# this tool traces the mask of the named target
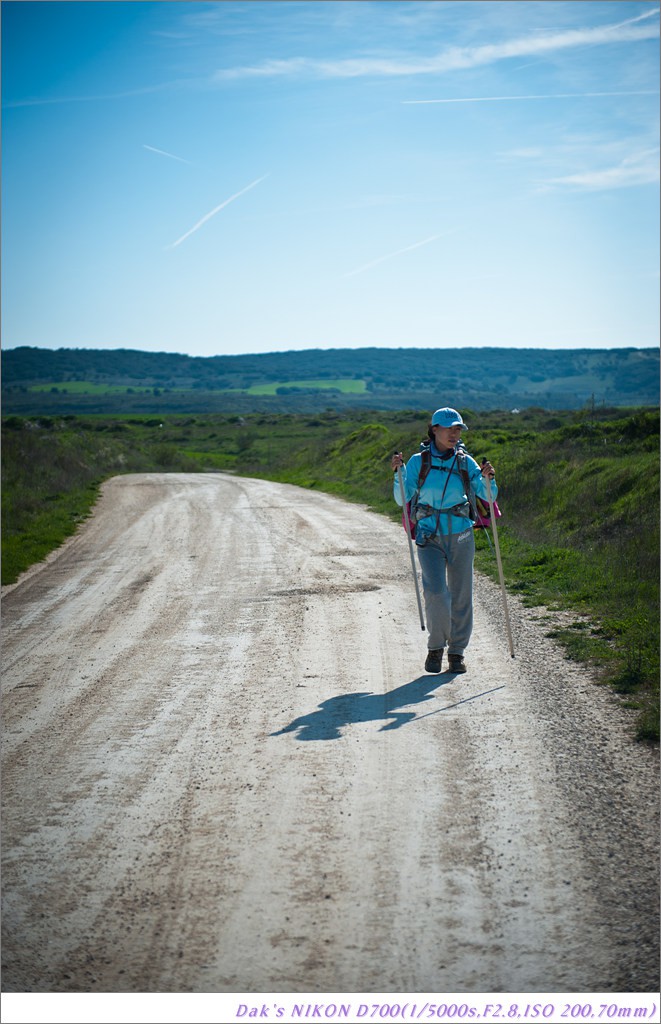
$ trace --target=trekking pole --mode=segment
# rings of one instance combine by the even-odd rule
[[[490,478],[486,476],[487,495],[490,509],[491,527],[492,527],[501,591],[507,631],[509,648],[511,657],[514,658],[514,650],[507,600],[499,544],[493,500],[491,489]]]
[[[425,631],[425,626],[416,567],[414,554],[410,523],[408,513],[401,467],[397,466],[397,474],[402,502],[406,532],[408,540],[410,558],[420,620],[421,630]]]

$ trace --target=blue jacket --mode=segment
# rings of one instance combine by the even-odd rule
[[[461,463],[467,471],[473,495],[488,501],[487,484],[475,459],[465,452],[443,458],[432,441],[431,446],[431,467],[417,498],[418,514],[412,509],[413,519],[418,518],[416,537],[429,536],[436,533],[453,534],[462,532],[473,525],[473,519],[466,516],[468,498],[460,471]],[[417,492],[422,460],[422,452],[413,454],[402,471],[406,502],[412,501]],[[402,500],[397,476],[395,472],[393,493],[395,501],[401,508]],[[491,496],[494,501],[498,491],[495,480],[490,480]],[[424,517],[425,506],[429,506],[430,514]]]

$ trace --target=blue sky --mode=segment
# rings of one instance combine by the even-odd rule
[[[549,348],[655,346],[659,339],[659,5],[653,2],[387,0],[226,0],[222,2],[10,2],[2,3],[3,344],[47,347],[132,348],[203,355],[249,353],[307,348],[504,346]]]

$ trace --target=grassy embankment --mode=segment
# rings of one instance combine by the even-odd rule
[[[503,518],[498,525],[507,585],[528,604],[574,610],[576,621],[554,632],[572,658],[600,666],[604,678],[639,715],[638,738],[658,740],[659,635],[658,410],[602,410],[597,413],[554,413],[525,409],[520,415],[498,412],[469,417],[468,449],[478,458],[486,454],[497,467]],[[399,519],[393,500],[389,457],[392,450],[416,451],[425,427],[424,414],[359,412],[348,415],[327,412],[314,417],[307,415],[108,417],[8,418],[3,425],[3,583],[13,582],[19,573],[58,545],[90,511],[102,480],[119,472],[228,470],[333,492]],[[477,567],[496,578],[495,559],[483,536],[478,534]]]

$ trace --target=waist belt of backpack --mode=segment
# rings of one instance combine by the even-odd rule
[[[470,503],[467,501],[445,509],[437,509],[432,506],[421,503],[417,504],[415,510],[415,518],[418,523],[422,518],[432,517],[436,517],[437,523],[441,514],[449,514],[467,518],[470,518]]]

